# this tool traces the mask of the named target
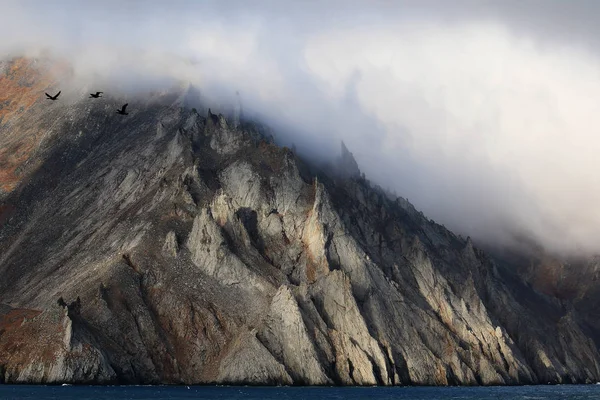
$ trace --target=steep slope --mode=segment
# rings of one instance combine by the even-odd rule
[[[0,136],[0,199],[5,194],[11,192],[18,184],[22,175],[31,167],[28,162],[45,137],[47,132],[51,130],[51,124],[45,126],[43,119],[52,113],[52,108],[43,107],[43,93],[51,88],[59,78],[64,76],[68,68],[61,64],[20,58],[9,61],[0,61],[0,125],[4,134]]]
[[[43,107],[52,108],[53,131],[43,143],[38,142],[33,164],[3,198],[2,208],[10,210],[0,228],[0,379],[9,382],[328,384],[386,385],[403,384],[499,384],[600,381],[599,356],[590,327],[582,322],[577,311],[537,292],[461,238],[422,216],[405,199],[392,199],[355,173],[345,178],[333,178],[305,164],[289,149],[277,147],[257,125],[243,120],[234,127],[221,115],[202,115],[181,106],[186,93],[171,93],[133,104],[129,117],[113,115],[119,102],[109,98],[92,105],[84,100],[69,105],[37,104],[26,110],[21,129],[36,129]],[[15,137],[15,127],[0,126],[0,138]]]
[[[581,324],[586,328],[597,347],[600,343],[600,323],[598,311],[600,304],[600,257],[583,255],[576,257],[568,257],[552,253],[540,246],[531,245],[525,250],[517,253],[509,251],[499,252],[497,248],[490,250],[500,263],[505,263],[536,291],[552,298],[566,309],[572,310],[571,313],[576,313]]]

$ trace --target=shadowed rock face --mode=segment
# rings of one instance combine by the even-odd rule
[[[60,108],[52,104],[54,129],[32,159],[36,168],[24,169],[18,185],[4,196],[2,207],[11,211],[0,224],[0,379],[7,382],[68,382],[398,385],[402,384],[499,384],[600,381],[596,332],[575,309],[535,291],[466,241],[424,217],[403,199],[394,200],[359,177],[335,181],[304,163],[288,149],[276,147],[254,124],[242,121],[235,127],[219,114],[200,115],[179,106],[180,92],[136,104],[132,101],[129,117],[113,116],[119,102],[108,97],[91,107],[83,100]],[[39,108],[26,109],[28,129],[35,129]],[[15,133],[0,127],[0,139]]]

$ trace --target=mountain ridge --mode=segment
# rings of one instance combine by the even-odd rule
[[[24,169],[16,186],[2,196],[3,218],[0,234],[0,380],[11,383],[156,383],[358,385],[472,385],[594,382],[600,380],[597,328],[590,324],[587,312],[532,289],[516,272],[495,262],[468,239],[463,239],[425,217],[403,198],[394,199],[358,174],[349,151],[342,157],[353,173],[348,176],[334,176],[305,162],[292,150],[276,146],[266,130],[248,120],[234,121],[209,111],[204,115],[180,105],[187,93],[163,93],[131,107],[129,117],[113,115],[119,101],[108,96],[101,104],[76,101],[64,106],[33,103],[19,124],[0,125],[0,140],[18,136],[21,128],[37,129],[50,124],[53,128],[27,162],[40,167]]]

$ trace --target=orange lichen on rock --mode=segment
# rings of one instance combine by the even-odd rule
[[[34,360],[42,362],[52,362],[58,352],[63,346],[63,340],[65,329],[62,312],[57,310],[43,312],[29,309],[14,309],[0,317],[0,365],[20,365],[28,363]]]
[[[8,67],[4,73],[0,76],[0,120],[3,124],[7,121],[15,117],[15,115],[31,107],[35,102],[40,100],[43,93],[53,82],[51,71],[42,71],[35,66],[35,61],[22,58],[9,62]]]
[[[42,137],[40,130],[33,124],[29,127],[20,125],[18,130],[13,128],[36,104],[44,99],[44,92],[54,84],[58,65],[49,67],[38,67],[35,60],[19,58],[5,64],[4,70],[0,72],[0,192],[12,192],[21,179],[18,171],[20,166],[28,160],[39,145]]]
[[[0,332],[4,332],[15,329],[20,328],[23,323],[24,319],[31,319],[39,315],[41,312],[36,310],[24,309],[13,309],[4,315],[0,316]]]

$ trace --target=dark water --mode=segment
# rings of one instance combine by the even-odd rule
[[[354,400],[363,399],[385,400],[392,399],[420,400],[451,399],[469,400],[504,399],[575,399],[579,400],[600,399],[600,385],[577,385],[508,387],[440,388],[421,387],[417,388],[404,387],[388,388],[303,388],[299,387],[287,388],[237,387],[133,387],[23,386],[0,385],[0,399],[34,399],[38,400],[57,399],[89,400],[110,399],[203,399],[211,400],[240,399],[254,400],[263,399],[285,400],[348,399]]]

